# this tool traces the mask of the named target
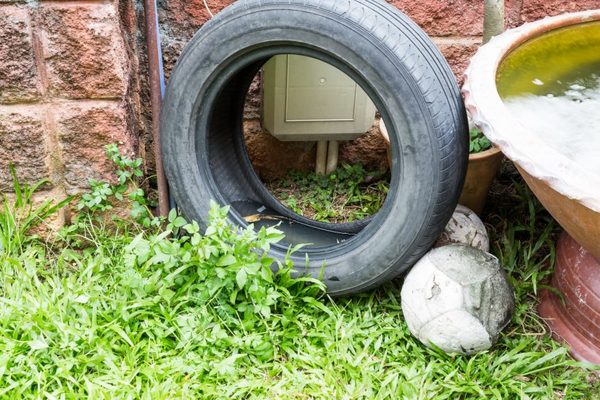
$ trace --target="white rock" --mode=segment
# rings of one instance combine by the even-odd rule
[[[489,239],[487,231],[484,224],[475,212],[464,206],[458,205],[447,225],[435,244],[434,247],[440,247],[445,245],[454,243],[467,245],[481,250],[487,252],[489,251]]]
[[[415,265],[405,279],[401,294],[401,303],[405,319],[411,333],[427,346],[434,344],[448,353],[472,354],[489,348],[495,343],[500,332],[510,321],[514,307],[514,297],[512,289],[498,260],[490,254],[465,245],[448,245],[430,251]]]

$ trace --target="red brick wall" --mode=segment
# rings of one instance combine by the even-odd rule
[[[130,46],[123,16],[129,12],[114,1],[56,1],[26,2],[2,0],[0,4],[0,191],[9,192],[12,185],[8,170],[9,163],[14,163],[19,179],[24,183],[33,183],[45,178],[51,181],[43,195],[59,198],[86,188],[90,178],[106,178],[113,168],[105,159],[103,145],[118,142],[124,150],[133,153],[137,150],[138,115],[134,92],[138,91],[136,56]]]
[[[446,57],[454,71],[458,80],[462,80],[462,73],[470,57],[477,49],[481,42],[483,26],[483,0],[385,0],[412,18],[434,41]],[[165,67],[169,72],[185,44],[210,16],[202,0],[164,0],[161,4],[160,17],[163,46],[165,46]],[[544,17],[573,11],[600,8],[600,0],[506,0],[506,27],[514,27],[526,22]],[[236,0],[209,0],[206,2],[214,15],[227,5],[231,4]]]
[[[0,0],[0,191],[10,191],[9,162],[15,163],[19,179],[31,183],[43,178],[50,179],[46,195],[59,196],[80,191],[86,187],[89,178],[106,178],[112,166],[105,161],[103,145],[117,142],[126,151],[143,155],[148,145],[146,138],[149,115],[147,108],[147,81],[144,66],[143,28],[138,14],[142,12],[140,0],[50,0],[46,1]],[[386,0],[413,18],[435,41],[449,61],[459,80],[466,63],[481,41],[482,25],[482,0]],[[202,0],[161,0],[158,5],[167,76],[182,49],[193,34],[209,17]],[[507,0],[507,26],[513,26],[548,15],[577,10],[600,8],[600,0]],[[234,0],[207,0],[208,5],[215,14]]]
[[[409,16],[431,37],[448,61],[460,85],[463,79],[462,75],[470,58],[481,44],[483,27],[483,0],[385,0]],[[266,180],[276,179],[284,175],[288,169],[310,170],[314,168],[315,150],[312,143],[301,143],[277,142],[267,133],[262,130],[258,120],[246,121],[245,137],[248,150],[254,166],[261,177]],[[165,67],[168,75],[183,47],[200,26],[211,17],[202,0],[163,0],[159,15],[165,56]],[[558,0],[506,0],[506,25],[512,27],[548,15],[556,15],[564,12],[595,8],[600,8],[600,0],[582,0],[578,1]],[[357,143],[342,143],[340,150],[340,162],[360,162],[370,168],[378,169],[386,164],[386,147],[377,132],[372,132]],[[207,0],[208,7],[214,15],[235,0]],[[259,101],[252,101],[253,105],[247,107],[245,117],[249,119],[258,113]],[[298,154],[297,160],[290,161],[288,154]],[[259,92],[250,93],[250,99],[255,100]]]

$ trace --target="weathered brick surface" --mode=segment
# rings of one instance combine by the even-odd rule
[[[529,22],[549,16],[553,16],[568,12],[573,12],[600,8],[600,0],[510,0],[506,0],[506,15],[507,27],[511,28],[521,25],[526,22]]]
[[[47,67],[51,95],[69,98],[117,98],[126,94],[128,82],[127,55],[123,39],[119,27],[119,20],[114,5],[109,3],[85,4],[80,5],[56,3],[43,3],[39,10],[37,18],[43,32],[42,40]]]
[[[483,0],[424,0],[420,1],[408,0],[385,0],[389,3],[395,6],[406,14],[411,18],[424,30],[431,36],[466,36],[481,35],[483,28],[482,18],[483,12]]]
[[[160,3],[159,16],[162,32],[166,37],[181,39],[187,42],[192,36],[204,23],[210,19],[210,15],[205,6],[203,0],[167,0]],[[213,14],[217,13],[227,6],[235,2],[235,0],[207,0],[207,5]]]
[[[13,186],[9,170],[9,164],[13,164],[20,182],[30,184],[35,183],[42,179],[50,177],[48,162],[48,151],[45,139],[45,129],[41,113],[31,108],[24,109],[12,107],[0,107],[0,191],[11,191]]]
[[[97,179],[114,180],[113,172],[115,167],[111,162],[106,159],[105,146],[114,143],[118,144],[122,151],[131,155],[133,151],[134,144],[128,128],[127,117],[127,112],[122,104],[109,102],[96,103],[68,102],[57,112],[57,132],[64,164],[64,177],[67,191],[72,192],[88,188],[89,179]]]
[[[279,178],[284,177],[289,170],[293,170],[308,171],[314,168],[316,155],[315,150],[315,142],[286,142],[280,141],[262,129],[258,120],[250,120],[244,122],[244,137],[250,158],[255,169],[263,180],[270,181]],[[290,157],[293,153],[294,157]]]
[[[29,102],[37,100],[41,94],[35,62],[35,56],[32,43],[31,32],[26,8],[14,6],[0,6],[0,103],[8,103]]]
[[[521,5],[522,7],[523,0],[505,0],[505,22],[506,28],[509,28],[517,26],[521,24],[520,19]]]
[[[547,0],[543,1],[537,0],[523,0],[520,15],[520,22],[527,22],[539,19],[544,17],[557,15],[568,12],[578,11],[592,9],[600,9],[600,0]]]
[[[162,45],[162,49],[163,61],[165,78],[167,82],[173,69],[182,51],[185,46],[186,42],[181,40],[171,40],[167,37],[163,36],[161,38]]]
[[[383,171],[388,168],[387,155],[387,144],[380,132],[378,126],[373,126],[364,134],[352,141],[340,142],[339,159],[340,164],[354,164],[361,163],[366,169],[371,171],[376,170]]]
[[[119,142],[129,153],[138,147],[135,141],[149,121],[143,35],[143,23],[138,22],[143,13],[137,1],[52,1],[0,0],[0,191],[10,190],[7,162],[14,161],[21,180],[31,183],[48,176],[54,180],[54,191],[74,192],[87,188],[89,178],[105,179],[111,177],[114,166],[105,158],[104,145]],[[459,81],[471,55],[476,51],[482,30],[483,0],[385,0],[406,13],[432,37],[449,62]],[[258,124],[260,101],[258,85],[253,85],[246,114],[247,137],[249,150],[257,167],[280,173],[282,163],[288,162],[290,151],[299,156],[295,168],[313,168],[314,150],[312,143],[282,143],[265,134]],[[159,17],[167,75],[175,63],[182,49],[192,36],[210,17],[202,0],[160,0]],[[600,0],[506,0],[506,17],[509,27],[549,15],[600,7]],[[215,14],[235,0],[208,0],[208,6]],[[40,102],[38,108],[1,105]],[[45,137],[49,134],[58,139],[57,148],[47,148],[53,142]],[[46,121],[46,108],[53,110],[54,115]],[[373,146],[371,153],[383,152]],[[284,154],[280,161],[273,154]],[[345,155],[352,147],[343,147]]]
[[[165,71],[165,75],[167,79],[181,52],[187,43],[200,27],[211,18],[202,0],[165,0],[159,4],[159,20],[161,32],[161,41],[163,48],[163,56]],[[217,13],[227,6],[235,2],[235,0],[207,0],[207,5],[213,14]]]

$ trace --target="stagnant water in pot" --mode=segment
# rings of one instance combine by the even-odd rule
[[[516,120],[531,132],[543,139],[545,143],[574,162],[585,168],[600,172],[600,22],[592,22],[554,30],[535,38],[520,46],[508,55],[499,68],[497,76],[497,86],[500,95]]]

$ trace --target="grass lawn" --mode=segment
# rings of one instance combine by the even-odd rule
[[[165,230],[144,209],[143,195],[127,184],[138,173],[136,162],[112,155],[118,166],[120,181],[116,186],[95,182],[91,193],[81,199],[81,216],[49,243],[26,233],[30,227],[53,211],[49,206],[32,207],[27,200],[32,189],[22,188],[16,203],[4,199],[0,218],[0,398],[15,399],[196,399],[540,399],[600,399],[596,371],[571,361],[565,348],[548,338],[545,326],[535,313],[536,295],[554,261],[554,238],[559,228],[510,171],[504,174],[491,199],[487,216],[494,252],[505,265],[516,291],[517,307],[513,320],[492,350],[470,357],[447,355],[424,347],[410,335],[401,315],[399,280],[373,292],[347,298],[330,299],[318,282],[291,278],[285,261],[276,275],[270,271],[269,246],[282,238],[276,230],[236,231],[225,223],[226,209],[213,208],[209,229],[205,232],[172,213]],[[136,218],[111,221],[111,201],[128,197]],[[171,233],[183,226],[188,233],[178,238]]]

